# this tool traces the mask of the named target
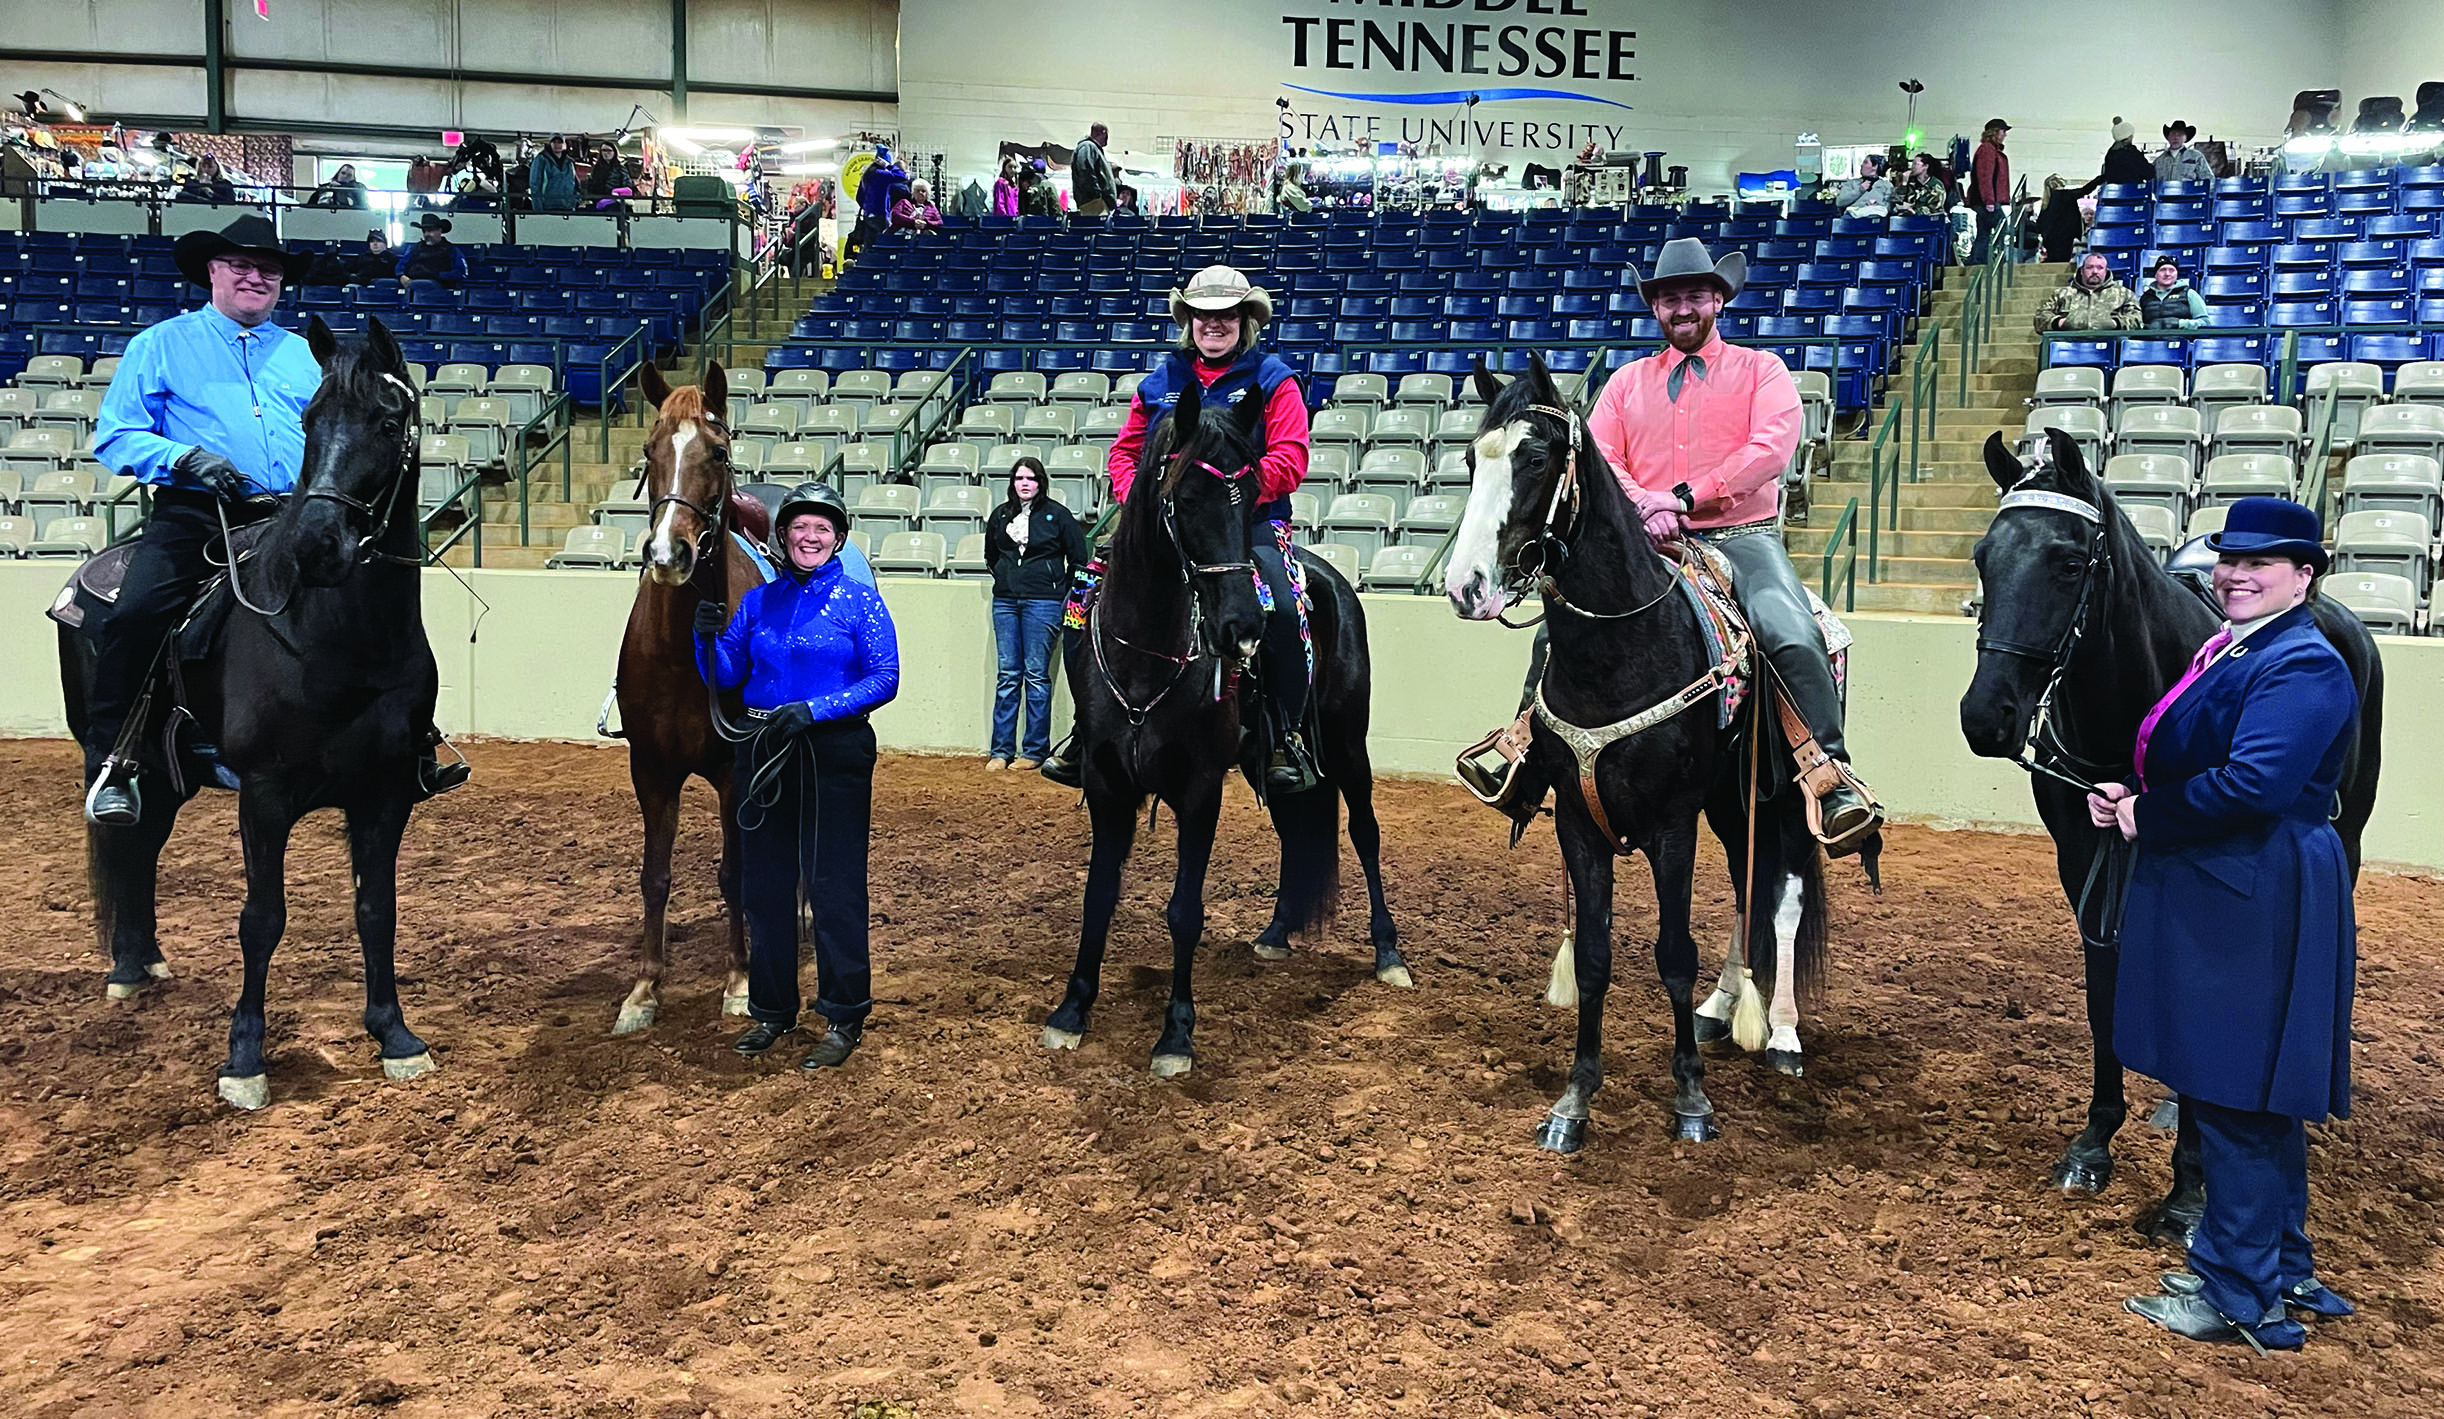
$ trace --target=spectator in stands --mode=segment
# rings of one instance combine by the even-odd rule
[[[2290,1313],[2343,1318],[2355,1308],[2315,1277],[2304,1123],[2349,1115],[2356,931],[2350,863],[2328,815],[2360,721],[2351,670],[2319,630],[2308,603],[2328,560],[2317,511],[2283,498],[2241,498],[2206,544],[2219,556],[2211,582],[2227,621],[2136,729],[2133,782],[2103,784],[2086,799],[2092,824],[2135,845],[2119,945],[2114,1043],[2125,1065],[2165,1082],[2199,1139],[2207,1201],[2183,1270],[2162,1274],[2159,1293],[2129,1298],[2124,1307],[2187,1339],[2296,1350],[2307,1337]]]
[[[554,133],[547,138],[543,147],[530,161],[528,171],[528,193],[530,209],[537,211],[569,211],[576,207],[577,185],[574,165],[568,153],[565,134]]]
[[[913,181],[891,211],[890,230],[922,233],[939,229],[942,224],[941,214],[933,202],[929,183],[923,179]]]
[[[284,251],[271,221],[249,212],[219,232],[197,231],[179,237],[172,257],[181,275],[208,292],[208,303],[143,330],[131,339],[100,407],[94,444],[96,460],[151,487],[151,506],[115,605],[100,634],[86,731],[87,819],[99,825],[128,827],[143,816],[135,768],[113,755],[132,706],[153,674],[168,637],[213,569],[214,549],[228,525],[244,525],[272,515],[298,481],[305,451],[302,417],[323,376],[305,341],[272,321],[281,294],[304,275],[311,259]],[[428,795],[465,781],[463,763],[442,772],[428,755],[420,772]]]
[[[1060,210],[1057,192],[1050,180],[1044,160],[1038,157],[1021,171],[1021,216],[1057,216]]]
[[[314,189],[303,206],[336,210],[365,210],[368,206],[367,193],[352,164],[343,164],[333,174],[331,180]]]
[[[1115,214],[1143,215],[1139,191],[1134,186],[1124,183],[1118,186],[1118,203],[1115,209]]]
[[[990,212],[995,216],[1016,217],[1020,210],[1019,177],[1019,162],[1015,156],[1005,156],[1001,161],[999,173],[993,186]]]
[[[1841,184],[1834,197],[1834,205],[1847,216],[1862,218],[1881,218],[1889,215],[1894,197],[1894,188],[1886,173],[1887,161],[1883,156],[1871,154],[1861,160],[1858,177]]]
[[[888,229],[894,211],[910,185],[908,176],[887,147],[878,145],[873,159],[860,179],[855,196],[860,212],[849,241],[851,255]]]
[[[1250,548],[1273,602],[1263,638],[1263,680],[1272,688],[1273,743],[1265,776],[1268,792],[1299,792],[1319,781],[1316,766],[1304,736],[1309,681],[1303,620],[1290,579],[1290,496],[1304,480],[1309,462],[1309,415],[1293,369],[1257,345],[1274,308],[1269,294],[1231,266],[1213,264],[1170,293],[1171,313],[1180,330],[1177,347],[1141,381],[1106,461],[1114,496],[1124,500],[1138,473],[1148,430],[1171,411],[1192,379],[1215,407],[1232,405],[1242,396],[1263,400],[1265,444],[1257,471],[1257,524]],[[1079,764],[1057,756],[1041,765],[1045,776],[1065,786],[1080,786]]]
[[[2011,126],[2001,118],[1993,118],[1985,126],[1973,157],[1969,201],[1976,214],[1976,236],[1970,260],[1973,265],[1986,261],[1994,230],[2001,224],[2011,199],[2012,189],[2009,162],[2003,142]]]
[[[236,201],[234,185],[227,175],[219,158],[210,152],[199,157],[179,193],[177,200],[183,202],[230,204]]]
[[[2208,309],[2203,297],[2183,279],[2177,260],[2168,254],[2158,256],[2150,269],[2151,279],[2139,296],[2144,329],[2195,329],[2206,325]]]
[[[1077,212],[1082,215],[1105,215],[1114,209],[1118,196],[1115,176],[1104,151],[1109,139],[1107,125],[1099,122],[1093,124],[1087,137],[1075,145],[1071,162],[1072,192]]]
[[[2084,199],[2104,185],[2128,185],[2145,186],[2155,181],[2155,168],[2135,144],[2135,126],[2117,115],[2111,125],[2111,141],[2105,154],[2098,175],[2076,191],[2073,197]]]
[[[1087,562],[1090,553],[1084,533],[1066,507],[1049,496],[1044,466],[1033,456],[1021,456],[1011,467],[1005,500],[986,520],[986,559],[993,581],[992,620],[999,662],[987,770],[1034,769],[1050,754],[1052,646],[1073,570]],[[1024,734],[1019,733],[1023,698]]]
[[[1893,210],[1902,213],[1939,216],[1949,212],[1956,203],[1956,196],[1948,174],[1940,158],[1930,151],[1922,151],[1912,156],[1908,171],[1894,193]]]
[[[740,751],[741,782],[767,786],[742,804],[740,905],[750,931],[749,1012],[754,1022],[733,1044],[739,1054],[758,1057],[794,1029],[800,1011],[798,907],[802,895],[813,912],[818,990],[812,1008],[826,1020],[826,1031],[800,1067],[810,1069],[842,1064],[855,1052],[872,1007],[867,870],[876,740],[867,716],[895,698],[901,674],[893,619],[875,589],[850,577],[836,554],[847,541],[851,519],[835,493],[821,485],[803,484],[784,497],[772,523],[777,578],[745,591],[732,618],[718,602],[706,602],[697,613],[698,664],[708,683],[739,688],[758,732]]]
[[[1276,210],[1288,214],[1306,213],[1313,210],[1313,201],[1301,186],[1299,168],[1285,168],[1279,177],[1275,197]]]
[[[2044,200],[2035,220],[2033,234],[2040,244],[2042,259],[2048,262],[2069,261],[2086,230],[2086,218],[2078,198],[2059,174],[2048,176],[2044,185]]]
[[[2197,133],[2195,126],[2176,119],[2162,130],[2167,143],[2166,150],[2156,156],[2154,163],[2154,177],[2157,182],[2185,181],[2212,184],[2216,177],[2206,155],[2191,144]]]
[[[391,252],[386,233],[379,228],[368,231],[364,251],[355,255],[317,255],[305,279],[307,285],[342,286],[356,284],[376,284],[391,280],[395,271],[395,258]]]
[[[2111,275],[2105,255],[2091,250],[2078,264],[2070,280],[2045,300],[2035,318],[2035,328],[2040,334],[2051,331],[2087,331],[2140,329],[2142,320],[2139,302],[2127,286]]]
[[[432,196],[440,191],[446,178],[446,167],[420,155],[411,158],[405,181],[406,191],[415,195],[415,206],[429,207],[440,205],[431,200]]]
[[[607,209],[619,206],[617,199],[631,188],[631,176],[615,145],[607,139],[596,144],[594,155],[581,189],[597,208]]]
[[[447,234],[452,228],[452,222],[436,213],[427,212],[418,219],[419,240],[401,248],[396,259],[395,274],[399,288],[404,291],[417,282],[428,282],[447,288],[456,288],[466,281],[470,273],[463,251],[447,240]]]

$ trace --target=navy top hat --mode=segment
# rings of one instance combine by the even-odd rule
[[[2330,560],[2321,542],[2321,521],[2316,511],[2291,500],[2268,496],[2242,497],[2230,506],[2223,529],[2206,537],[2207,546],[2220,554],[2246,554],[2286,556],[2308,564],[2315,573],[2323,574]]]

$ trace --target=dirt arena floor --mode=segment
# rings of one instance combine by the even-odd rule
[[[2118,1307],[2177,1258],[2139,1243],[2127,1222],[2166,1185],[2168,1140],[2132,1125],[2109,1196],[2073,1205],[2040,1186],[2086,1092],[2087,1042],[2067,920],[2040,839],[1900,829],[1880,900],[1835,867],[1836,980],[1799,1082],[1719,1059],[1709,1080],[1727,1135],[1706,1148],[1668,1144],[1661,1117],[1668,1033],[1651,971],[1643,874],[1622,892],[1624,984],[1612,997],[1610,1079],[1585,1153],[1562,1161],[1529,1142],[1567,1060],[1569,1019],[1539,1003],[1559,896],[1551,837],[1506,852],[1500,822],[1442,785],[1385,786],[1390,886],[1419,988],[1373,982],[1353,909],[1319,950],[1265,965],[1244,944],[1268,913],[1270,838],[1242,790],[1227,812],[1200,988],[1200,1065],[1181,1082],[1147,1077],[1168,955],[1158,915],[1172,838],[1142,839],[1093,1033],[1078,1055],[1040,1051],[1037,1027],[1072,959],[1087,824],[1070,799],[1038,780],[947,759],[888,759],[878,777],[874,951],[880,1009],[853,1065],[819,1078],[735,1058],[717,1008],[721,947],[709,792],[682,834],[673,986],[650,1034],[610,1038],[637,930],[636,821],[620,748],[479,744],[475,786],[419,814],[403,855],[402,996],[445,1067],[422,1082],[386,1084],[364,1035],[344,852],[332,821],[309,820],[291,857],[291,932],[273,966],[271,1109],[239,1117],[213,1097],[237,973],[233,799],[212,795],[183,824],[164,874],[164,942],[179,979],[138,1003],[106,1003],[92,946],[68,747],[0,743],[0,893],[13,925],[0,999],[0,1415],[638,1416],[1567,1415],[1638,1416],[2436,1415],[2444,1385],[2439,1237],[2444,880],[2375,875],[2363,884],[2359,1118],[2316,1133],[2311,1166],[2323,1274],[2363,1310],[2269,1360],[2169,1339]],[[1700,865],[1701,937],[1722,940],[1729,900],[1715,856]]]

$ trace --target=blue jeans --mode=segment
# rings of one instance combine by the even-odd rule
[[[1061,600],[1024,600],[994,597],[992,611],[999,666],[989,755],[1005,759],[1016,757],[1021,691],[1024,687],[1026,717],[1023,757],[1040,761],[1050,753],[1051,691],[1050,661],[1053,636],[1064,608]]]

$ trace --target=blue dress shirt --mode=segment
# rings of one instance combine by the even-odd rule
[[[172,467],[192,449],[200,448],[228,459],[259,491],[283,495],[295,489],[304,452],[303,412],[324,377],[305,340],[267,321],[248,330],[208,305],[159,323],[133,336],[100,406],[94,448],[97,461],[146,483],[201,492],[201,486]]]

